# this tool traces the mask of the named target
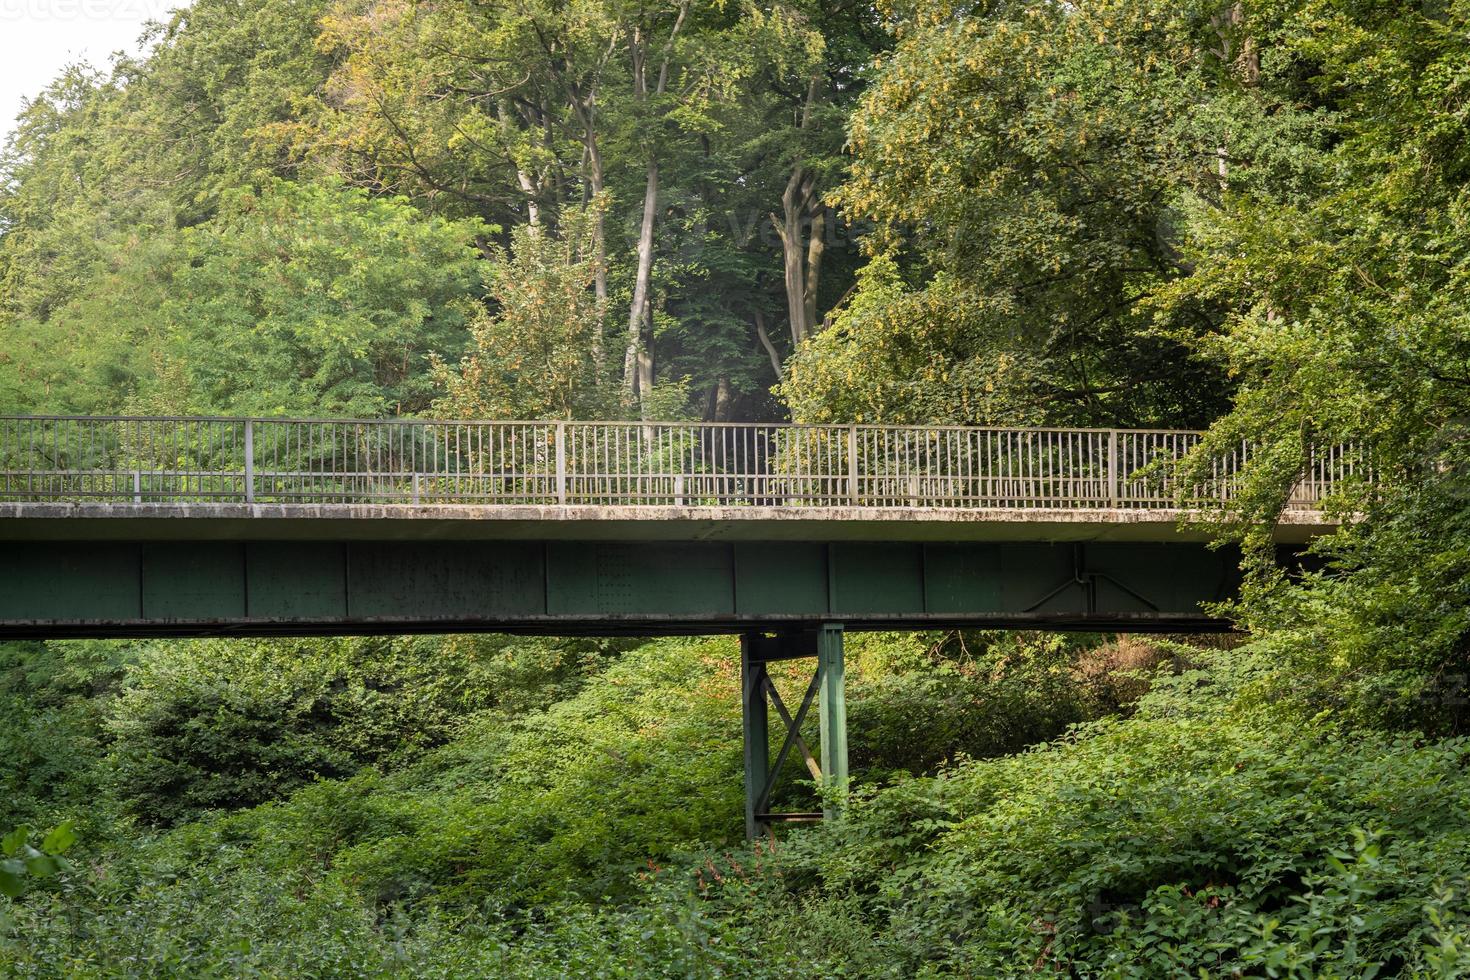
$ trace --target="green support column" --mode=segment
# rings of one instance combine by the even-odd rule
[[[763,686],[766,676],[766,664],[755,658],[756,634],[743,634],[741,641],[742,713],[744,748],[745,790],[745,813],[747,837],[752,840],[764,833],[767,825],[757,817],[757,800],[768,783],[770,762],[767,700]]]
[[[824,624],[818,632],[818,668],[820,672],[819,711],[820,739],[820,766],[824,790],[836,790],[840,796],[847,789],[848,767],[843,629],[840,624]],[[830,800],[824,807],[824,817],[830,820],[840,815],[840,809]]]

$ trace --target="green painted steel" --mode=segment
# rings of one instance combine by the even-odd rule
[[[764,832],[766,825],[759,812],[759,800],[770,778],[768,707],[764,687],[766,680],[766,667],[764,662],[756,658],[754,648],[757,638],[747,633],[741,637],[742,717],[744,756],[745,818],[747,839],[753,840]]]
[[[769,636],[757,632],[741,635],[741,716],[744,721],[745,749],[745,833],[752,838],[769,833],[775,824],[819,820],[829,814],[773,809],[773,794],[786,773],[803,764],[818,786],[829,787],[829,772],[844,786],[847,779],[847,715],[842,708],[842,627],[828,624],[817,629],[790,630]],[[799,702],[787,702],[766,669],[774,660],[811,660],[811,678]],[[818,706],[821,764],[817,763],[804,734],[814,704]],[[770,755],[770,711],[772,707],[781,722],[781,744],[774,761]]]
[[[840,815],[841,799],[846,793],[848,781],[848,761],[843,626],[835,624],[824,624],[817,633],[819,691],[820,765],[824,795],[824,818],[831,819]]]
[[[706,633],[818,627],[823,622],[843,622],[849,630],[954,626],[1150,630],[1226,628],[1201,610],[1201,604],[1229,598],[1238,586],[1238,555],[1188,543],[937,543],[457,541],[224,541],[173,542],[0,542],[0,635],[45,637],[187,634],[284,634],[470,630],[560,633]]]
[[[241,540],[221,524],[218,539],[129,541],[0,540],[0,637],[324,634],[477,631],[510,631],[561,634],[741,633],[746,830],[755,837],[777,823],[833,817],[840,808],[848,778],[843,637],[845,630],[998,627],[1106,630],[1193,630],[1229,628],[1203,611],[1202,604],[1227,599],[1239,588],[1238,554],[1190,542],[875,541],[422,539],[416,540]],[[771,812],[771,794],[783,772],[803,763],[824,789],[824,813]],[[814,659],[812,678],[800,703],[785,704],[769,679],[768,661]],[[818,713],[818,762],[800,733],[812,708]],[[771,758],[771,709],[782,725],[779,751]]]

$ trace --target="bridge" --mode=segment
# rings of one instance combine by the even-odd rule
[[[770,790],[794,748],[833,786],[846,781],[842,631],[958,627],[1191,631],[1229,628],[1205,609],[1237,588],[1239,554],[1205,547],[1207,533],[1185,519],[1228,501],[1249,447],[1217,463],[1206,485],[1181,487],[1172,465],[1198,444],[1201,434],[1183,431],[744,424],[154,418],[0,417],[0,637],[323,634],[482,631],[572,633],[741,633],[749,831],[755,833],[777,819],[816,816],[769,813]],[[1347,449],[1314,454],[1275,530],[1284,551],[1332,528],[1317,506],[1339,483],[1359,477],[1362,463]],[[795,713],[788,710],[766,673],[767,662],[815,657],[816,673]],[[820,764],[799,735],[813,702],[821,715]],[[787,732],[773,764],[767,726],[772,707]]]

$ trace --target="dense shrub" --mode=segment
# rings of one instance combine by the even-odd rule
[[[105,730],[105,716],[135,650],[127,643],[87,641],[0,643],[0,768],[0,827],[26,823],[45,825],[72,818],[91,837],[111,815],[105,792],[108,736]]]
[[[344,975],[488,970],[499,975],[795,975],[811,963],[810,935],[835,952],[821,972],[868,977],[880,968],[884,941],[867,909],[831,890],[803,885],[800,861],[767,907],[799,904],[788,924],[728,903],[731,889],[748,878],[756,895],[772,856],[747,851],[742,839],[738,656],[732,639],[650,643],[607,665],[574,694],[538,711],[482,711],[465,721],[451,742],[408,760],[299,788],[285,801],[200,819],[111,855],[84,889],[54,899],[67,915],[49,915],[40,897],[28,903],[34,948],[71,949],[76,972],[113,970],[124,949],[141,972],[188,973],[240,969]],[[1086,645],[1043,637],[851,637],[850,701],[860,738],[879,746],[858,778],[875,779],[892,769],[924,771],[955,752],[1004,752],[1034,732],[1046,737],[1099,701]],[[128,698],[191,707],[184,715],[203,737],[247,727],[254,717],[241,708],[284,690],[276,704],[292,710],[304,691],[332,690],[319,675],[348,669],[310,647],[312,679],[273,659],[288,646],[230,644],[206,665],[197,662],[214,644],[192,644],[187,665],[162,657],[136,669]],[[277,722],[299,752],[375,742],[349,733],[372,730],[380,715],[361,709],[323,730]],[[916,690],[953,712],[924,738],[914,738]],[[229,677],[250,677],[249,699],[201,712],[198,698],[229,688]],[[811,807],[812,790],[794,771],[783,787],[785,805]],[[812,665],[792,662],[774,671],[783,690],[804,687]],[[367,686],[348,705],[372,703]],[[311,717],[279,710],[276,719]]]
[[[848,650],[857,667],[850,685],[849,740],[853,768],[875,778],[894,769],[919,774],[959,757],[984,757],[1011,753],[1058,736],[1071,725],[1127,709],[1147,688],[1149,678],[1170,660],[1158,647],[1127,638],[1100,642],[1097,637],[1019,632],[957,633],[938,634],[881,634],[850,637]]]
[[[962,763],[932,778],[916,779],[862,795],[847,820],[788,841],[778,870],[758,885],[763,901],[735,905],[756,910],[782,899],[840,910],[856,934],[854,956],[877,945],[898,975],[1003,976],[1035,971],[1080,976],[1296,976],[1455,975],[1470,971],[1470,812],[1470,743],[1460,740],[1426,743],[1386,736],[1348,736],[1322,725],[1255,724],[1223,703],[1190,719],[1173,712],[1179,691],[1166,688],[1137,718],[1096,723],[1054,744],[1006,758]],[[1200,699],[1197,677],[1179,682]]]
[[[597,660],[597,648],[586,644],[512,643],[502,639],[416,637],[314,640],[211,640],[151,647],[138,659],[110,717],[116,789],[127,811],[148,823],[169,825],[209,809],[249,806],[282,795],[312,779],[348,775],[366,763],[394,767],[449,739],[471,713],[498,707],[502,713],[527,710],[573,691]]]
[[[86,869],[27,895],[0,950],[0,974],[30,976],[773,976],[1382,976],[1462,975],[1470,942],[1470,743],[1345,734],[1322,722],[1284,727],[1241,708],[1237,694],[1261,670],[1248,653],[1199,654],[1191,669],[1155,682],[1133,717],[1091,723],[1050,744],[999,758],[962,759],[932,774],[861,785],[843,822],[787,832],[752,851],[739,840],[740,752],[733,642],[660,641],[630,653],[553,707],[517,717],[481,715],[451,742],[392,772],[369,771],[304,787],[282,802],[204,818],[78,864]],[[935,647],[875,638],[854,643],[853,704],[877,718],[894,717],[883,669],[935,655]],[[1154,664],[1157,654],[1116,649],[1056,662],[1076,682],[1097,691],[1096,661]],[[1036,708],[1059,689],[1037,683]]]

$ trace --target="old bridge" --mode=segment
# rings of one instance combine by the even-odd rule
[[[842,630],[981,626],[1138,631],[1219,629],[1201,605],[1230,597],[1238,581],[1237,555],[1207,548],[1181,509],[1227,498],[1239,459],[1221,462],[1210,485],[1180,490],[1169,466],[1199,441],[1195,432],[635,423],[368,421],[262,419],[0,417],[0,635],[14,637],[318,634],[485,630],[551,633],[741,633],[744,666],[748,826],[752,833],[779,815],[767,813],[771,785],[793,748],[808,752],[798,733],[812,703],[819,707],[821,760],[807,759],[829,784],[841,785],[846,773]],[[1311,460],[1276,531],[1284,549],[1329,529],[1315,505],[1356,467],[1350,454],[1334,450]],[[815,656],[816,674],[794,714],[775,695],[766,662]],[[773,762],[767,732],[768,696],[787,733]]]

